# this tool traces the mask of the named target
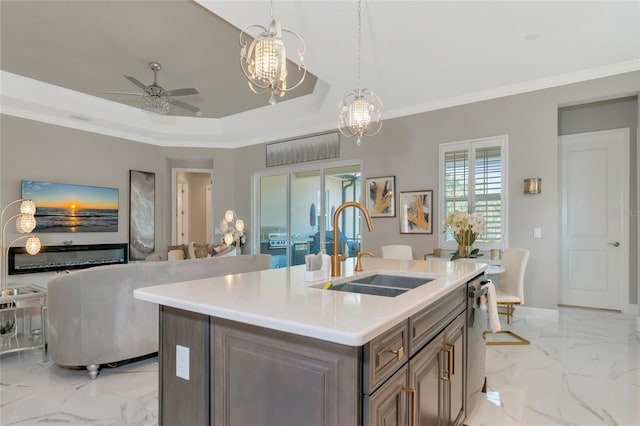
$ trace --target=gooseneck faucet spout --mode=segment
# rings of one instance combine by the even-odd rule
[[[345,255],[339,255],[339,237],[338,220],[341,212],[348,207],[354,207],[360,209],[364,216],[367,224],[368,229],[371,233],[373,231],[373,227],[370,216],[365,207],[361,203],[355,202],[345,202],[338,207],[335,212],[333,218],[333,254],[331,257],[331,276],[336,277],[341,275],[341,261],[347,258]]]

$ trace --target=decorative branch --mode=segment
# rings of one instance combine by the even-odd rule
[[[393,192],[387,188],[386,182],[384,186],[376,185],[376,199],[373,211],[374,214],[380,214],[391,208],[391,206],[393,199]]]
[[[413,197],[410,203],[410,206],[407,212],[407,220],[417,226],[418,228],[426,230],[429,228],[429,223],[425,215],[424,210],[424,195],[418,195]],[[415,214],[410,213],[413,211]]]

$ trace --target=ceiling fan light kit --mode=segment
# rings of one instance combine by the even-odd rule
[[[271,22],[268,28],[256,24],[245,27],[240,34],[240,60],[241,68],[248,81],[249,88],[256,94],[263,94],[270,93],[269,103],[273,106],[276,102],[277,97],[283,97],[285,93],[296,88],[304,81],[306,74],[306,67],[304,63],[305,43],[301,36],[289,29],[282,29],[281,25],[273,16],[273,6],[271,1]],[[292,86],[287,87],[287,63],[286,48],[282,36],[283,32],[291,34],[298,44],[298,51],[299,61],[298,68],[302,73],[300,80]],[[260,33],[249,43],[251,37],[247,31],[252,28],[260,29]]]
[[[170,110],[170,104],[167,98],[157,95],[152,95],[144,94],[141,99],[141,109],[163,115],[167,115]]]
[[[130,76],[124,75],[125,78],[144,92],[142,93],[114,92],[103,92],[113,94],[141,96],[141,109],[147,111],[163,115],[169,114],[171,105],[174,105],[178,107],[194,113],[197,116],[201,116],[200,108],[172,98],[176,96],[180,96],[195,95],[200,93],[194,88],[186,88],[171,90],[166,90],[158,84],[158,73],[162,67],[160,63],[153,61],[148,63],[149,67],[154,72],[154,79],[152,84],[146,85],[135,78]]]
[[[357,89],[347,91],[338,105],[338,128],[341,133],[348,137],[357,136],[357,144],[360,145],[361,141],[364,136],[372,136],[378,133],[382,127],[382,103],[379,97],[372,91],[366,88],[361,88],[360,83],[361,53],[361,0],[358,1],[358,46],[357,69],[357,78],[358,84]]]

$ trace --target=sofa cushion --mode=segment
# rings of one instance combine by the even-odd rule
[[[191,254],[191,247],[193,251],[193,258],[205,258],[210,256],[210,252],[213,248],[213,244],[192,242],[190,244],[190,256]]]
[[[182,249],[173,249],[168,252],[168,259],[169,261],[180,260],[184,260],[184,253]]]
[[[183,251],[183,259],[189,258],[188,257],[188,249],[186,244],[180,244],[178,245],[172,245],[168,247],[167,252],[169,252],[175,250],[179,250]]]
[[[152,253],[148,255],[145,259],[145,261],[162,261],[166,260],[166,258],[163,253],[159,252],[152,252]]]

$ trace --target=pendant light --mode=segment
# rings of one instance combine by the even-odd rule
[[[251,90],[257,94],[263,94],[270,93],[269,103],[272,105],[276,103],[276,97],[283,97],[285,93],[296,88],[303,82],[306,75],[306,68],[304,64],[305,43],[301,36],[291,30],[282,28],[280,23],[273,17],[273,0],[270,6],[271,23],[268,28],[256,24],[245,27],[240,33],[241,57],[241,67]],[[291,87],[287,87],[287,63],[286,48],[282,37],[283,33],[290,33],[299,44],[298,49],[299,60],[298,69],[303,72],[300,80]],[[261,31],[249,44],[250,35],[246,31],[254,27]]]
[[[382,126],[382,120],[381,115],[382,107],[382,103],[378,96],[372,91],[366,88],[361,88],[360,81],[361,59],[361,0],[358,0],[358,46],[357,69],[357,89],[346,92],[338,107],[338,128],[341,133],[348,137],[357,136],[357,144],[360,145],[361,141],[364,136],[371,136],[377,134],[380,130]]]

